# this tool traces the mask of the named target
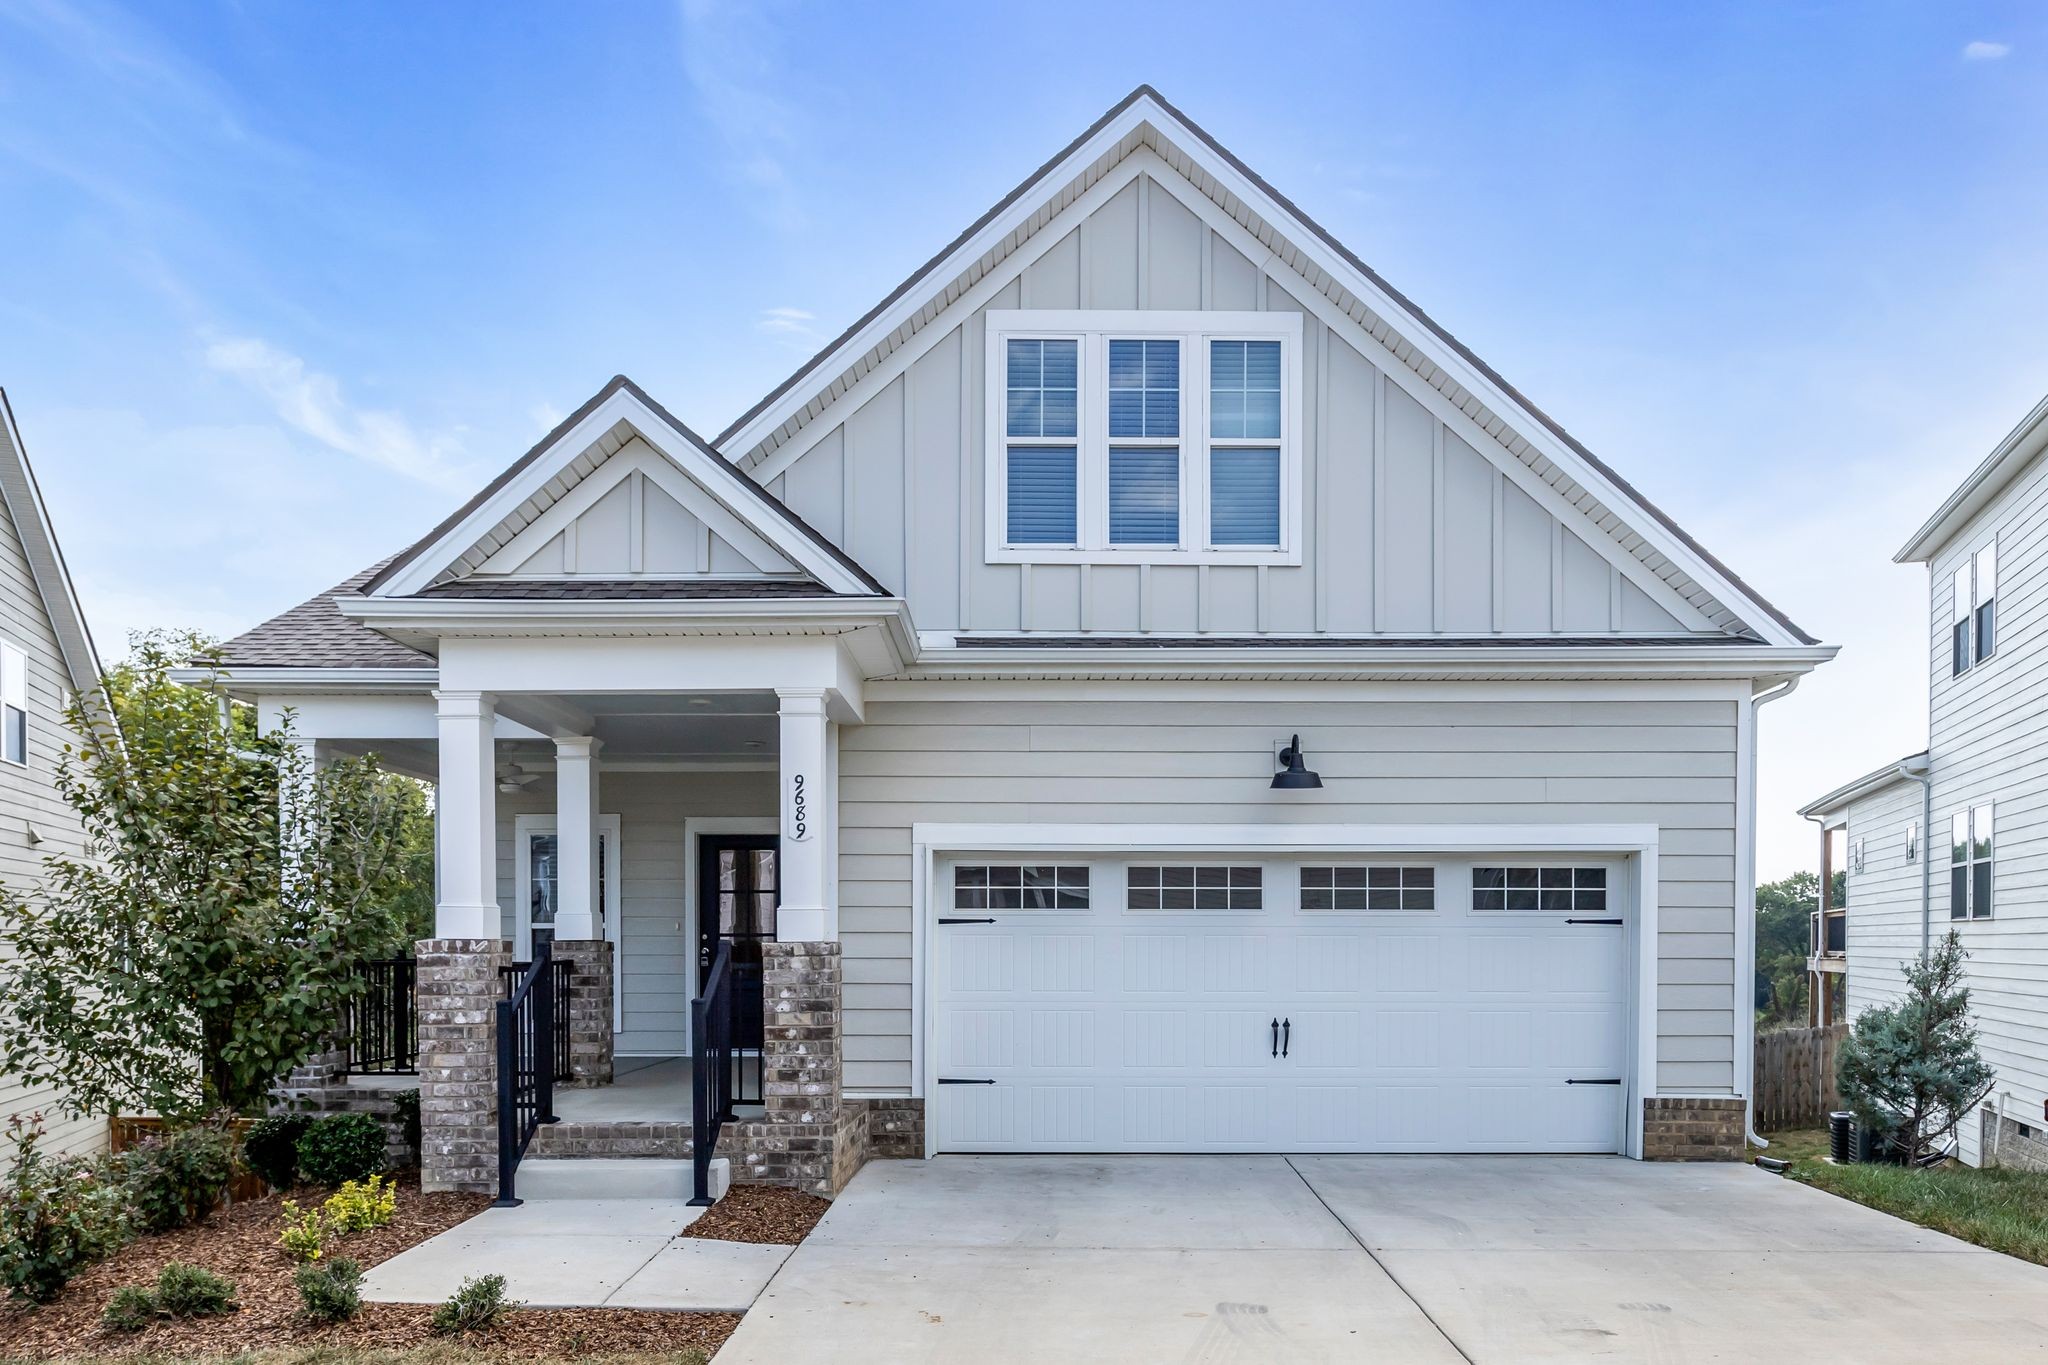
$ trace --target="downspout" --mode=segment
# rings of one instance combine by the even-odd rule
[[[1931,954],[1931,870],[1933,842],[1933,830],[1931,818],[1931,755],[1919,758],[1917,769],[1913,759],[1902,760],[1896,768],[1900,775],[1921,785],[1923,794],[1922,809],[1920,860],[1921,864],[1921,958],[1924,963]]]
[[[1738,1081],[1744,1101],[1744,1129],[1748,1141],[1761,1151],[1770,1144],[1754,1130],[1755,1014],[1755,855],[1757,731],[1755,713],[1761,706],[1789,695],[1798,685],[1801,677],[1794,675],[1777,687],[1751,697],[1747,763],[1748,770],[1746,799],[1750,824],[1750,864],[1745,877],[1749,900],[1746,912],[1737,914],[1739,1016],[1743,1021],[1743,1045],[1737,1051]]]

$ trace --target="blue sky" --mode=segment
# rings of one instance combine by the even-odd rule
[[[1038,6],[221,4],[0,0],[0,367],[104,650],[153,623],[240,630],[409,542],[616,372],[629,373],[700,431],[717,431],[1137,82],[1154,84],[1499,368],[1843,657],[1765,715],[1760,870],[1768,877],[1812,861],[1794,804],[1924,741],[1923,580],[1888,557],[1932,505],[2048,387],[2048,7],[1980,4]]]

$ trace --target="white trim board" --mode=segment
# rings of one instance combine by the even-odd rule
[[[1010,852],[1091,854],[1188,850],[1211,856],[1240,852],[1285,856],[1325,854],[1603,854],[1627,857],[1635,909],[1628,926],[1635,964],[1630,987],[1634,1068],[1626,1083],[1624,1155],[1642,1158],[1644,1100],[1657,1094],[1658,826],[1645,824],[1531,825],[1241,825],[965,824],[919,823],[912,826],[913,1097],[932,1095],[933,1013],[927,1006],[932,970],[933,921],[939,910],[931,891],[938,858],[949,855]],[[936,1154],[928,1124],[925,1156]]]

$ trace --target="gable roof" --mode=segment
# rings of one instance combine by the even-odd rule
[[[13,521],[75,691],[87,698],[96,696],[102,669],[75,589],[4,388],[0,390],[0,494]]]
[[[455,545],[469,532],[490,533],[501,518],[493,518],[491,527],[482,524],[483,518],[551,456],[570,464],[587,459],[587,467],[575,471],[576,479],[585,474],[621,443],[612,428],[598,435],[610,445],[594,457],[583,451],[564,451],[564,442],[620,395],[625,395],[682,442],[685,451],[704,460],[723,485],[751,503],[768,522],[782,528],[800,566],[810,569],[814,578],[836,577],[857,591],[890,595],[878,579],[660,405],[628,377],[619,374],[423,538],[372,571],[359,591],[370,596],[386,590],[431,549],[459,555],[473,549],[472,545]],[[573,478],[556,487],[541,487],[520,502],[521,527],[573,486]],[[658,432],[639,433],[654,438]]]
[[[1800,808],[1797,813],[1806,819],[1819,819],[1835,813],[1856,801],[1909,779],[1907,771],[1909,765],[1924,764],[1928,756],[1926,750],[1907,756],[1860,776]]]
[[[1894,556],[1894,563],[1927,562],[1963,527],[2048,448],[2048,397],[2044,397],[2024,419],[2005,437]]]
[[[1728,631],[1762,627],[1788,644],[1818,643],[1484,361],[1148,84],[1140,85],[721,433],[713,443],[744,464],[757,465],[821,413],[831,400],[880,364],[1132,150],[1149,145],[1383,346],[1475,422],[1487,435],[1554,485],[1662,579]],[[1611,506],[1618,503],[1649,518],[1649,526],[1633,525]]]

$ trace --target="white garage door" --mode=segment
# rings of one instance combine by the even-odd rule
[[[1518,858],[1205,862],[1014,856],[941,862],[935,880],[933,1086],[927,1102],[939,1151],[1173,1151],[1613,1152],[1622,1149],[1627,999],[1625,880],[1620,862]]]

